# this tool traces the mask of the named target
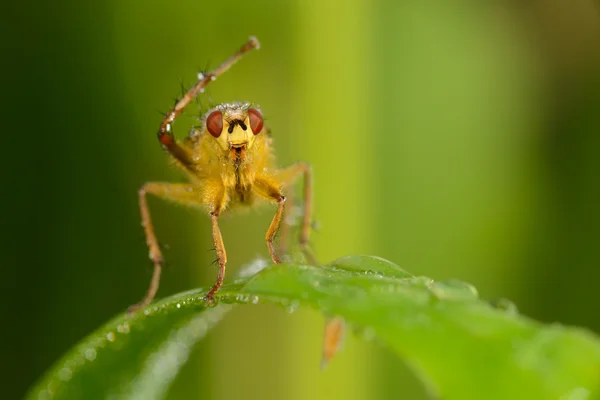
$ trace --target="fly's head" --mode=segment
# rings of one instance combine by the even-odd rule
[[[236,160],[242,160],[246,157],[246,152],[251,149],[255,141],[255,137],[263,131],[264,120],[260,111],[256,108],[251,107],[249,103],[226,103],[218,106],[208,112],[204,119],[205,128],[218,144],[223,153]]]

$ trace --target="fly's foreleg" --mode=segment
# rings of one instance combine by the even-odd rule
[[[205,297],[207,302],[211,304],[214,303],[214,296],[218,291],[222,285],[224,280],[227,260],[227,257],[222,237],[218,223],[219,212],[217,211],[211,212],[213,240],[217,257],[219,268],[216,282],[207,293]]]

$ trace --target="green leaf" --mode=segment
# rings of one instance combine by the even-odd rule
[[[187,359],[193,345],[236,303],[275,303],[292,310],[301,305],[315,308],[327,315],[340,315],[364,337],[382,342],[414,368],[432,393],[448,399],[588,399],[598,395],[600,379],[600,340],[588,331],[556,325],[544,325],[519,315],[511,304],[495,307],[479,299],[476,290],[470,285],[459,281],[437,282],[425,277],[414,277],[387,260],[365,256],[350,256],[323,267],[283,264],[268,267],[255,275],[222,287],[217,308],[208,308],[203,300],[204,288],[179,294],[155,303],[133,317],[119,316],[92,334],[63,357],[30,392],[29,399],[109,398],[130,399],[159,399],[164,397],[173,379]]]

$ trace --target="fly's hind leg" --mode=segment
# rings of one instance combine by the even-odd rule
[[[278,206],[276,213],[267,231],[265,239],[266,239],[268,249],[272,259],[275,264],[281,263],[274,246],[274,239],[279,229],[284,211],[284,206],[286,198],[283,194],[277,181],[270,177],[261,175],[256,177],[254,184],[253,189],[259,196],[271,201],[277,202]]]
[[[290,186],[286,191],[286,200],[285,207],[283,213],[281,225],[278,236],[279,238],[277,249],[277,253],[282,257],[288,254],[288,250],[290,245],[290,236],[292,227],[295,225],[295,214],[294,204],[295,195],[294,188]]]
[[[301,249],[311,264],[317,265],[317,261],[309,247],[309,238],[312,221],[312,174],[310,166],[306,163],[300,162],[278,172],[276,176],[280,183],[285,186],[290,186],[302,172],[304,176],[304,209],[303,218],[300,236],[300,243]],[[344,320],[340,317],[326,318],[322,359],[322,368],[328,363],[338,351],[343,339],[344,329]]]
[[[271,256],[274,263],[277,264],[281,263],[281,261],[277,255],[275,249],[273,241],[278,231],[283,214],[284,206],[286,200],[285,196],[281,195],[275,198],[278,204],[278,208],[274,217],[268,229],[266,236],[266,240],[269,251]]]
[[[309,242],[312,220],[312,172],[309,164],[303,162],[299,162],[277,172],[276,177],[282,186],[291,186],[301,173],[304,177],[304,190],[303,195],[304,199],[303,212],[303,217],[299,241],[301,250],[311,264],[316,265],[317,262],[309,246]]]
[[[132,313],[148,305],[155,296],[159,286],[160,277],[164,261],[153,227],[147,202],[147,195],[150,194],[160,198],[173,201],[177,203],[196,206],[200,205],[198,193],[193,185],[185,184],[175,184],[159,182],[151,182],[143,185],[139,192],[139,204],[142,223],[146,237],[146,241],[149,251],[149,256],[154,266],[152,278],[146,294],[142,300],[138,303],[129,307],[129,312]]]

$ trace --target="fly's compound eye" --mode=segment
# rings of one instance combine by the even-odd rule
[[[214,111],[206,118],[206,127],[209,132],[213,137],[218,138],[221,134],[223,127],[223,120],[221,111]]]
[[[253,133],[256,135],[262,131],[263,125],[264,120],[260,112],[254,108],[250,108],[248,111],[249,118],[250,122],[250,126]]]

